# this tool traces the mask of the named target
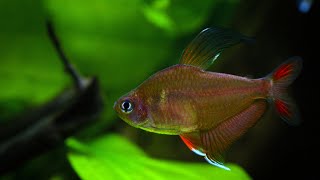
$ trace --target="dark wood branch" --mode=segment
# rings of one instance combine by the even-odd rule
[[[58,146],[63,144],[65,138],[77,132],[87,125],[93,122],[100,114],[103,108],[103,101],[100,92],[99,81],[95,78],[89,78],[86,80],[83,78],[74,70],[64,54],[58,41],[53,31],[52,25],[49,22],[47,25],[49,33],[58,53],[62,60],[67,72],[72,76],[75,86],[66,90],[49,102],[37,108],[21,114],[18,118],[8,120],[9,124],[0,127],[0,174],[13,170],[29,160],[46,152],[53,149]]]
[[[24,114],[19,118],[15,120],[8,126],[0,128],[0,174],[7,172],[19,166],[27,161],[48,151],[62,144],[67,137],[82,129],[86,125],[90,124],[96,120],[102,109],[103,103],[100,94],[99,85],[97,80],[93,78],[82,93],[75,93],[78,91],[68,90],[47,104],[29,113]],[[33,123],[24,126],[18,129],[16,127],[21,122],[25,122],[25,118]]]
[[[82,90],[84,87],[84,83],[80,75],[75,69],[69,61],[67,57],[63,51],[59,40],[55,32],[52,24],[51,21],[47,21],[46,25],[48,34],[61,60],[62,61],[65,68],[65,70],[71,77],[73,81],[75,86],[78,90]]]

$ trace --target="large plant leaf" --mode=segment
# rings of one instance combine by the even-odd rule
[[[74,139],[70,138],[67,143],[71,150],[68,157],[73,167],[80,177],[85,180],[126,179],[205,179],[236,179],[240,180],[251,179],[239,166],[228,164],[232,171],[228,171],[212,166],[205,162],[201,163],[191,163],[153,159],[149,157],[137,147],[121,136],[115,135],[107,135],[87,144],[82,143]]]

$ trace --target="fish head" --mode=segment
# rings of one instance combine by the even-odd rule
[[[132,126],[139,128],[140,128],[145,124],[148,122],[147,113],[147,109],[143,102],[142,98],[141,98],[134,93],[130,93],[127,95],[123,96],[117,100],[114,104],[114,109],[117,113],[120,118]]]

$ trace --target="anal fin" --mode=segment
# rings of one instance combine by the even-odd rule
[[[206,160],[211,164],[224,169],[229,170],[229,168],[223,165],[223,154],[233,142],[240,138],[246,131],[256,123],[258,119],[262,116],[266,109],[266,102],[263,100],[259,100],[254,103],[249,107],[238,114],[234,116],[229,119],[224,121],[217,126],[211,129],[202,131],[185,134],[180,135],[185,144],[193,151],[197,154],[205,157]]]
[[[183,141],[187,146],[190,150],[197,154],[197,155],[204,156],[206,155],[203,150],[200,138],[199,132],[195,132],[191,133],[185,134],[180,135],[180,136]]]

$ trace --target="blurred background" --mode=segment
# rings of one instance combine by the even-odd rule
[[[73,150],[90,152],[102,147],[110,149],[110,155],[124,157],[118,168],[112,164],[113,169],[99,170],[101,164],[86,159],[83,163],[98,170],[93,174],[103,174],[105,178],[115,171],[125,180],[123,174],[127,174],[128,163],[135,162],[126,148],[133,146],[136,150],[149,160],[151,165],[141,160],[141,168],[130,168],[142,177],[146,171],[156,171],[152,164],[170,162],[162,166],[178,162],[195,164],[204,177],[212,170],[205,171],[202,167],[208,168],[202,158],[190,152],[178,136],[167,136],[150,133],[131,127],[117,117],[113,111],[112,107],[115,100],[138,85],[152,74],[164,68],[178,63],[181,53],[188,43],[205,27],[224,27],[256,38],[256,43],[252,45],[239,45],[226,49],[209,70],[251,77],[261,77],[266,75],[290,56],[301,56],[304,60],[302,73],[291,87],[291,93],[300,108],[303,124],[297,127],[291,127],[284,123],[274,112],[271,106],[263,119],[242,138],[232,146],[226,155],[226,162],[236,164],[253,179],[290,178],[316,179],[320,177],[317,173],[318,151],[319,141],[316,134],[318,127],[317,109],[320,98],[319,79],[316,53],[319,36],[319,1],[273,0],[203,0],[199,1],[167,0],[94,0],[90,1],[50,0],[0,0],[0,169],[0,179],[50,179],[54,180],[86,178],[89,171],[77,163],[84,159],[79,155],[72,154]],[[83,89],[77,89],[69,75],[64,70],[64,66],[47,33],[46,24],[47,20],[51,21],[63,49],[67,57],[82,77]],[[195,168],[190,164],[190,171]]]

